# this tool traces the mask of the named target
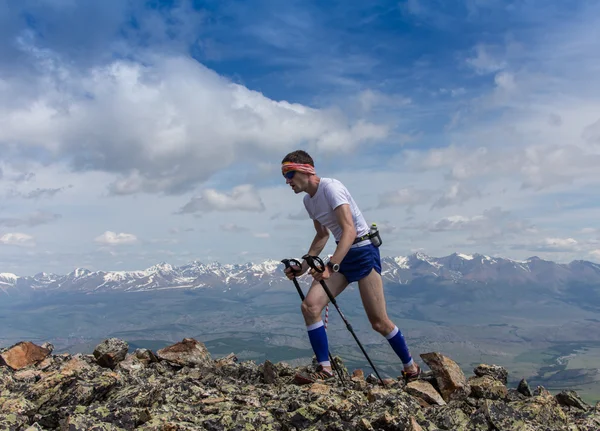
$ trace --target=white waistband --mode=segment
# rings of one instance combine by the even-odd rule
[[[371,243],[371,240],[369,239],[367,239],[352,245],[350,248],[355,248],[365,246]]]

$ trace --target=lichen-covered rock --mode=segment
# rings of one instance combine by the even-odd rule
[[[496,429],[519,430],[535,431],[541,429],[545,431],[561,431],[565,429],[568,424],[568,418],[561,408],[556,400],[550,395],[543,394],[533,397],[527,400],[510,403],[505,403],[501,401],[485,400],[482,409],[487,419]]]
[[[21,371],[0,366],[0,429],[20,431],[59,430],[77,431],[140,430],[153,431],[178,430],[259,430],[282,431],[306,430],[343,431],[350,430],[415,431],[479,431],[502,430],[547,431],[598,431],[600,423],[600,407],[582,409],[576,406],[579,396],[566,390],[556,397],[540,386],[530,398],[511,388],[508,397],[494,400],[474,397],[480,393],[469,385],[473,396],[460,400],[445,401],[437,391],[437,380],[412,382],[404,386],[397,384],[381,386],[378,379],[368,381],[357,375],[344,386],[337,378],[331,382],[300,386],[293,384],[293,374],[310,366],[293,367],[285,363],[269,363],[257,364],[252,361],[238,362],[234,354],[215,360],[205,357],[199,362],[195,342],[191,348],[171,360],[141,349],[129,355],[112,370],[100,366],[93,355],[54,355]],[[469,378],[474,388],[478,388],[478,382],[491,382],[495,386],[504,385],[489,374]]]
[[[484,375],[480,377],[469,377],[468,382],[471,388],[471,397],[496,400],[508,398],[508,391],[505,385],[500,381],[488,375]]]
[[[528,384],[527,380],[524,378],[520,380],[520,381],[517,388],[517,391],[527,397],[529,397],[533,396],[533,394]]]
[[[489,376],[499,381],[505,385],[507,384],[508,376],[508,371],[503,367],[496,365],[481,364],[473,370],[476,376],[481,377],[485,376]]]
[[[470,417],[461,408],[452,402],[452,404],[430,409],[425,416],[431,421],[436,424],[436,426],[443,430],[462,431],[469,431]]]
[[[29,424],[27,416],[18,415],[13,413],[4,414],[0,413],[0,430],[21,430]]]
[[[589,406],[581,399],[575,391],[569,390],[564,390],[556,395],[556,399],[559,404],[565,406],[570,407],[574,407],[583,410],[588,410]]]
[[[446,403],[439,393],[435,389],[431,384],[425,381],[418,381],[409,382],[405,388],[406,392],[414,396],[418,397],[422,399],[428,403],[434,405],[445,405]]]
[[[461,400],[467,398],[470,393],[470,387],[464,374],[456,362],[446,356],[436,352],[425,353],[420,355],[423,360],[429,367],[432,371],[435,377],[439,391],[446,402],[453,400]]]
[[[112,369],[116,367],[118,363],[124,360],[129,349],[128,343],[123,340],[116,338],[109,338],[100,343],[94,350],[93,355],[100,366]]]
[[[273,364],[268,360],[266,360],[263,367],[263,376],[264,382],[268,384],[272,384],[276,382],[278,377],[277,371],[276,370]]]

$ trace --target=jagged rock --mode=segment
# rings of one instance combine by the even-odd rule
[[[496,365],[481,364],[474,369],[475,375],[479,377],[490,376],[506,385],[508,380],[508,371],[503,367]]]
[[[41,371],[34,369],[27,369],[19,371],[18,371],[14,373],[14,379],[17,381],[35,382],[39,379],[42,373]]]
[[[191,367],[202,366],[211,366],[213,362],[209,352],[204,344],[192,338],[184,338],[182,341],[157,351],[157,357],[161,360],[170,362],[179,366],[187,366]]]
[[[429,409],[427,413],[427,418],[437,425],[436,426],[443,430],[462,431],[468,431],[469,427],[470,415],[466,414],[462,409],[453,402],[451,404],[441,407],[433,409]]]
[[[125,429],[110,423],[104,422],[99,422],[96,417],[84,414],[77,414],[68,417],[61,425],[60,430],[63,431],[89,431],[91,430],[96,431],[125,431]]]
[[[155,354],[151,351],[147,349],[137,349],[132,353],[126,355],[125,359],[117,364],[116,368],[120,370],[126,371],[130,373],[135,373],[151,364],[159,361]]]
[[[268,384],[272,384],[276,382],[278,376],[274,366],[269,360],[266,360],[264,364],[263,370],[263,374],[264,382]]]
[[[435,389],[430,383],[423,381],[416,380],[418,381],[409,382],[405,388],[406,392],[414,396],[418,397],[422,399],[431,405],[446,405],[446,403],[439,393]]]
[[[27,417],[18,415],[13,413],[5,414],[0,414],[0,429],[5,430],[20,430],[27,426],[29,422]]]
[[[533,396],[541,396],[539,395],[547,396],[551,396],[550,392],[545,388],[542,386],[537,386],[535,390],[533,392]]]
[[[540,394],[523,401],[515,402],[509,404],[501,401],[485,400],[482,409],[488,421],[497,429],[537,431],[539,427],[543,426],[543,431],[557,431],[565,429],[568,423],[568,419],[553,396],[549,394]]]
[[[575,391],[570,390],[566,390],[557,394],[555,397],[559,404],[564,406],[573,407],[586,411],[589,407],[578,395]]]
[[[432,352],[419,355],[432,371],[435,377],[439,391],[445,401],[466,399],[470,393],[470,387],[464,374],[456,362],[449,358],[437,352]]]
[[[524,378],[520,380],[520,381],[517,388],[517,391],[527,397],[529,397],[533,396],[533,394],[528,384],[527,380]]]
[[[14,370],[18,370],[42,361],[52,352],[48,349],[27,341],[23,342],[19,342],[0,354],[0,365],[5,365]]]
[[[116,369],[120,371],[125,371],[130,373],[134,373],[144,368],[145,364],[134,354],[127,354],[124,360],[120,362],[116,365]]]
[[[486,374],[480,377],[469,377],[468,382],[471,388],[471,395],[476,398],[482,398],[495,400],[500,399],[505,399],[508,395],[508,391],[505,385],[500,381],[488,374]]]
[[[505,401],[509,402],[525,400],[526,399],[530,397],[524,395],[516,390],[518,389],[514,389],[510,388],[512,389],[508,389],[508,393],[506,397]]]
[[[94,357],[100,366],[112,369],[116,367],[118,363],[124,360],[127,354],[129,348],[128,343],[123,340],[116,338],[110,338],[105,340],[96,347],[93,353]]]
[[[137,348],[134,353],[135,357],[141,361],[146,366],[152,363],[158,362],[159,360],[157,357],[151,350],[147,349],[143,349]]]
[[[598,431],[600,423],[600,405],[584,410],[558,404],[562,396],[554,397],[541,387],[536,390],[536,396],[526,397],[513,389],[509,398],[494,400],[474,398],[446,401],[438,393],[437,404],[431,399],[423,401],[423,391],[415,396],[415,388],[427,387],[428,392],[436,388],[426,381],[411,382],[403,388],[399,384],[381,387],[377,379],[373,385],[362,380],[363,387],[343,386],[339,379],[330,382],[299,386],[292,383],[292,376],[304,367],[292,367],[284,363],[258,365],[251,361],[239,363],[230,355],[202,366],[183,365],[162,359],[158,362],[153,361],[151,351],[139,355],[135,352],[129,355],[112,370],[100,366],[92,355],[53,355],[43,371],[34,367],[21,371],[0,367],[0,429],[24,431],[29,427],[33,430],[143,430],[150,431],[211,430],[334,431],[360,430],[403,431],[411,430],[432,431],[482,431],[499,430],[552,431]],[[271,367],[276,374],[276,384],[265,384],[265,371]],[[490,380],[497,382],[488,375],[471,379]],[[127,367],[127,362],[139,366],[133,371]]]

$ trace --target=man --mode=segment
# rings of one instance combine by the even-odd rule
[[[418,379],[422,370],[412,359],[402,333],[387,315],[381,273],[381,266],[379,249],[373,245],[368,236],[369,228],[361,212],[347,189],[340,181],[329,178],[320,178],[315,172],[313,159],[306,151],[299,150],[287,154],[282,161],[282,172],[286,180],[296,194],[306,192],[303,201],[309,216],[313,221],[316,233],[308,252],[309,255],[318,256],[324,248],[329,238],[329,231],[334,235],[337,244],[336,248],[322,273],[310,269],[314,280],[301,306],[311,345],[315,353],[319,365],[314,373],[296,375],[296,382],[301,384],[313,382],[317,380],[328,380],[334,377],[328,357],[328,341],[321,315],[329,300],[319,281],[325,279],[333,296],[337,297],[351,282],[358,282],[362,302],[373,329],[385,337],[404,365],[403,374],[407,381]],[[302,261],[302,267],[296,276],[304,274],[309,269],[308,262]],[[290,280],[294,275],[289,267],[285,273]]]

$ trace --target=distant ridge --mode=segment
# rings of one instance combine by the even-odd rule
[[[165,262],[161,262],[146,269],[134,271],[93,271],[83,268],[77,268],[65,275],[40,272],[33,276],[20,276],[8,273],[0,273],[0,294],[15,294],[19,292],[83,292],[88,293],[114,291],[149,291],[174,288],[179,289],[189,289],[235,287],[241,288],[251,286],[278,283],[284,280],[283,266],[278,260],[268,260],[260,263],[224,264],[218,262],[206,263],[195,261],[176,267]],[[563,286],[571,283],[600,284],[600,264],[583,260],[575,260],[569,263],[557,263],[534,256],[522,261],[476,254],[471,255],[456,253],[443,257],[432,257],[420,252],[405,256],[388,256],[382,258],[382,275],[386,283],[408,284],[421,279],[440,282],[465,283],[542,284],[550,288]]]

